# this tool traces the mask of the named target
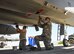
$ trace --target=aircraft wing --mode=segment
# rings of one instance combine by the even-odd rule
[[[55,6],[54,3],[50,3],[50,1],[48,4],[48,1],[46,5],[46,0],[1,0],[0,3],[0,23],[10,23],[14,24],[15,23],[19,23],[28,25],[33,24],[37,24],[38,20],[38,14],[44,17],[48,17],[47,16],[51,18],[52,22],[59,23],[61,23],[69,25],[74,26],[74,24],[72,23],[74,23],[73,19],[74,21],[73,16],[74,18],[73,13],[69,12],[68,12],[65,10],[61,8]],[[41,13],[38,13],[39,12]]]

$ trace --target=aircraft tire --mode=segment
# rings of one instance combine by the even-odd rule
[[[63,39],[63,45],[64,47],[68,47],[68,40],[67,39]]]

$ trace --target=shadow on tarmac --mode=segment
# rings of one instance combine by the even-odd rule
[[[10,50],[12,49],[8,50],[0,50],[0,54],[74,54],[74,49],[73,51],[74,48],[66,49],[64,49],[69,47],[57,46],[55,47],[53,48],[55,49],[49,50],[45,50],[43,47],[41,51],[30,51],[18,50]]]

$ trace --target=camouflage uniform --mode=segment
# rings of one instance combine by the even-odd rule
[[[51,22],[47,23],[45,23],[45,20],[39,19],[39,25],[42,29],[43,27],[43,31],[41,35],[35,37],[35,41],[37,45],[38,49],[41,49],[39,42],[39,41],[43,41],[46,49],[48,49],[51,42],[51,28],[52,30],[51,26]]]
[[[24,29],[17,29],[20,34],[19,39],[20,37],[19,49],[22,50],[26,49],[26,28]]]

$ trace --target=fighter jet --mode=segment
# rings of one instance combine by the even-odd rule
[[[6,34],[5,32],[11,30],[11,28],[12,26],[6,24],[10,24],[14,25],[18,24],[19,25],[24,25],[29,26],[38,25],[38,23],[39,15],[43,17],[43,18],[47,17],[51,18],[51,21],[55,23],[67,25],[72,26],[74,26],[73,22],[74,24],[74,17],[73,19],[74,15],[73,10],[72,9],[74,5],[74,1],[72,0],[0,0],[0,34]],[[7,34],[11,34],[12,33],[16,33],[16,31],[12,32],[7,32]],[[15,28],[12,30],[17,30]],[[5,31],[4,29],[5,27]]]

